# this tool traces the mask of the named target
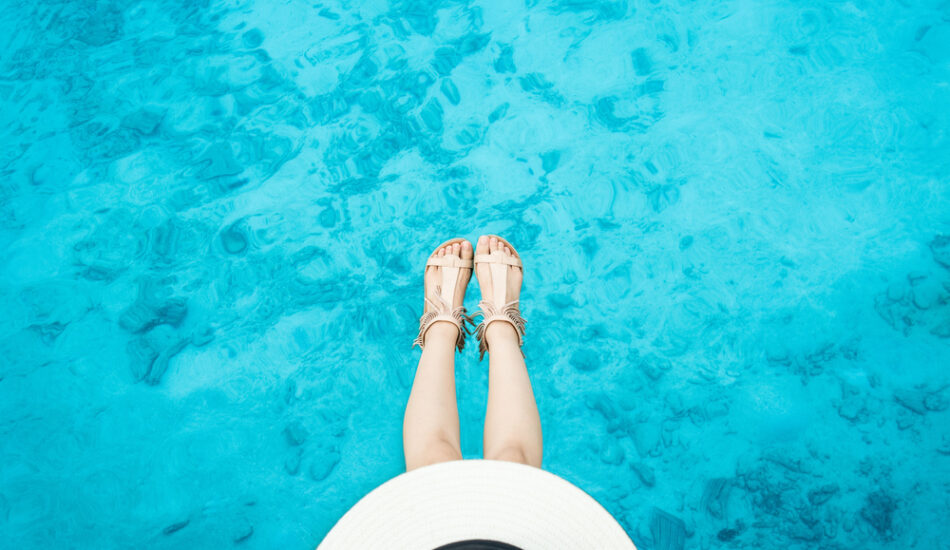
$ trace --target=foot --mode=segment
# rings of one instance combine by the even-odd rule
[[[507,283],[505,302],[497,304],[492,302],[493,284],[490,265],[483,263],[476,265],[476,275],[482,296],[482,300],[491,302],[497,309],[501,309],[505,304],[519,299],[523,276],[522,268],[514,266],[508,266]],[[494,237],[482,236],[477,240],[476,253],[480,254],[499,253],[509,256],[514,256],[513,251],[501,241]],[[486,339],[490,342],[497,338],[513,339],[517,343],[518,337],[516,330],[509,322],[493,322],[486,329]]]
[[[442,267],[436,266],[427,266],[424,277],[426,297],[424,313],[434,309],[429,302],[439,303],[439,287],[442,282]],[[429,329],[425,337],[427,342],[436,339],[446,339],[454,343],[459,336],[459,329],[450,322],[440,322],[436,321]],[[454,256],[464,259],[473,259],[473,248],[469,241],[465,240],[460,243],[456,243],[440,248],[433,253],[432,257]],[[460,269],[454,297],[451,305],[453,310],[463,304],[466,288],[471,276],[471,269]]]

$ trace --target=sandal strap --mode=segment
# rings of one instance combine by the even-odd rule
[[[454,256],[446,256],[442,257],[434,256],[427,260],[426,266],[465,268],[472,269],[473,267],[473,261],[471,258],[467,259]]]
[[[525,333],[526,320],[522,317],[518,305],[520,300],[516,300],[507,303],[499,309],[493,303],[484,300],[479,303],[480,310],[474,313],[469,319],[474,319],[474,317],[481,316],[482,320],[476,327],[476,337],[479,341],[480,361],[488,350],[488,343],[486,337],[487,327],[493,322],[500,321],[509,323],[515,328],[519,341],[519,346],[523,346],[523,336]],[[525,355],[523,349],[521,354]]]
[[[432,309],[421,316],[418,336],[413,342],[413,347],[417,345],[423,350],[425,335],[431,326],[438,322],[449,322],[458,328],[459,334],[455,345],[460,352],[464,347],[466,335],[470,333],[464,323],[471,322],[471,318],[467,315],[464,306],[459,306],[453,309],[447,301],[441,296],[439,286],[436,290],[435,301],[425,298],[426,302]]]
[[[518,257],[511,255],[507,255],[495,252],[487,254],[476,254],[474,260],[474,264],[485,263],[503,264],[518,267],[522,267],[522,261]]]

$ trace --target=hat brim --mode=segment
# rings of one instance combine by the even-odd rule
[[[378,487],[355,504],[337,523],[319,546],[318,550],[388,549],[429,550],[458,541],[481,539],[500,541],[526,550],[568,548],[579,550],[635,550],[634,545],[616,520],[592,497],[566,480],[541,469],[512,462],[488,460],[459,460],[434,464],[399,475]]]

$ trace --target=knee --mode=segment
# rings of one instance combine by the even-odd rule
[[[448,441],[438,440],[428,444],[417,453],[410,454],[406,453],[406,467],[408,471],[421,467],[433,464],[455,460],[461,460],[462,458],[459,448]]]
[[[485,453],[485,459],[492,460],[497,460],[513,462],[539,467],[541,466],[540,459],[535,460],[529,459],[521,446],[506,446],[497,450],[493,450]]]

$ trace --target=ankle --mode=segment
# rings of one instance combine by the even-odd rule
[[[454,324],[447,322],[435,322],[427,329],[425,336],[425,342],[428,344],[432,342],[441,341],[451,342],[453,346],[459,335],[459,330]]]
[[[492,322],[485,330],[485,338],[490,343],[507,341],[514,342],[517,346],[519,341],[517,332],[514,326],[507,322]]]

